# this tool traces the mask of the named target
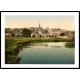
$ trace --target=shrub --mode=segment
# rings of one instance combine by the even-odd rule
[[[65,47],[67,47],[71,48],[75,46],[74,42],[67,42],[66,44],[65,42]]]

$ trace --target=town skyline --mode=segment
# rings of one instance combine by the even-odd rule
[[[40,23],[41,27],[46,28],[57,28],[70,30],[74,30],[75,25],[74,22],[74,16],[19,16],[15,15],[17,16],[5,16],[5,28],[24,28],[35,27],[39,27],[39,23]]]

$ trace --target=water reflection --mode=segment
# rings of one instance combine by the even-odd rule
[[[64,42],[56,42],[54,43],[51,42],[47,43],[32,43],[27,47],[34,48],[59,48],[64,47],[65,43],[66,42],[62,43]]]
[[[50,42],[44,43],[45,42],[41,43],[32,43],[28,46],[26,47],[28,48],[23,48],[23,51],[20,51],[19,55],[21,58],[20,62],[18,63],[23,64],[74,64],[74,47],[73,49],[71,48],[66,48],[65,46],[65,42]]]

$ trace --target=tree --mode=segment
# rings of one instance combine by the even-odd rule
[[[16,28],[12,31],[15,33],[20,33],[20,29],[18,28]]]
[[[52,36],[53,38],[53,35]]]
[[[42,36],[43,35],[40,35],[40,39]]]
[[[5,28],[5,33],[11,33],[12,31],[13,30],[9,28]]]
[[[34,33],[32,37],[35,37],[35,35]]]
[[[64,33],[61,33],[60,36],[64,36]]]
[[[15,37],[15,34],[13,32],[11,33],[12,37]]]
[[[49,37],[51,37],[50,34]]]
[[[31,37],[31,31],[28,29],[24,28],[21,33],[22,33],[22,36],[25,37]]]
[[[45,33],[49,33],[47,29],[43,32]]]

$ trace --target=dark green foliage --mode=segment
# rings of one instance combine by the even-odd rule
[[[15,34],[13,32],[11,33],[12,37],[15,37]]]
[[[42,36],[43,35],[40,35],[40,39]]]
[[[11,33],[12,31],[10,28],[6,28],[5,31],[5,33]]]
[[[31,37],[31,31],[28,29],[24,28],[22,31],[22,36],[25,37]]]
[[[15,33],[20,33],[22,31],[18,28],[16,28],[12,31]]]
[[[34,33],[32,37],[35,37],[35,35]]]
[[[47,29],[45,29],[44,33],[49,33]]]
[[[65,45],[65,47],[67,47],[71,48],[75,46],[74,42],[67,42]]]
[[[64,36],[64,33],[61,33],[60,36]]]

